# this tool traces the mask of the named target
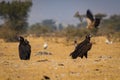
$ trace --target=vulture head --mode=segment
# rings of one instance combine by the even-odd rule
[[[19,36],[18,39],[20,42],[24,42],[24,38],[21,36]]]

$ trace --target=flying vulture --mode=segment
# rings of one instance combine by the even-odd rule
[[[98,28],[99,24],[100,24],[101,18],[99,17],[95,17],[95,19],[91,11],[88,9],[86,13],[87,26],[88,29],[97,28]]]
[[[86,15],[80,15],[78,11],[75,13],[74,17],[79,18],[79,19],[82,23],[83,19],[83,17],[85,17],[87,22],[87,28],[89,29],[98,28],[99,25],[101,20],[101,17],[97,16],[94,17],[91,11],[88,9],[86,13]]]
[[[83,58],[85,56],[87,59],[87,52],[91,49],[92,45],[91,41],[90,43],[91,35],[90,34],[86,35],[86,36],[85,40],[78,44],[75,49],[70,55],[72,58],[73,59],[77,59],[75,58],[79,57]]]
[[[30,59],[31,51],[31,47],[29,43],[30,42],[26,40],[21,36],[18,37],[19,41],[19,49],[18,47],[19,51],[19,56],[21,60],[29,60]]]

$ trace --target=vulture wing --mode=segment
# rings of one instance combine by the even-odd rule
[[[92,45],[92,43],[88,43],[82,47],[80,51],[79,49],[79,54],[80,52],[79,57],[83,58],[84,55],[87,59],[87,52],[91,49]]]
[[[94,27],[97,28],[98,28],[99,24],[100,24],[101,20],[100,18],[95,18],[95,20]]]
[[[87,28],[92,28],[94,24],[94,18],[92,12],[89,10],[87,10],[86,17],[87,24]]]
[[[74,51],[69,55],[72,56],[73,59],[77,59],[75,58],[79,57],[83,58],[84,55],[87,59],[87,52],[91,49],[92,45],[92,43],[90,43],[90,37],[91,39],[90,35],[87,35],[85,40],[83,41],[79,44],[77,46]]]
[[[90,19],[91,22],[95,21],[94,20],[94,18],[92,13],[88,8],[86,15],[87,18]]]
[[[77,45],[77,46],[74,51],[69,55],[72,56],[73,59],[75,59],[79,56],[82,49],[86,43],[86,40],[84,40],[84,41]]]
[[[19,47],[19,56],[21,60],[26,60],[27,58],[26,46],[22,44],[20,44]]]

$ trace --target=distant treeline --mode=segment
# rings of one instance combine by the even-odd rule
[[[49,32],[49,35],[53,33],[55,33],[56,36],[64,36],[69,38],[78,37],[82,37],[89,33],[90,33],[90,29],[89,31],[86,27],[86,24],[87,26],[86,22],[81,23],[76,26],[71,24],[69,24],[66,26],[65,26],[61,23],[56,25],[54,20],[50,19],[48,20],[43,20],[42,22],[31,25],[28,30],[27,33],[37,35],[35,36],[46,35],[48,36],[47,32],[48,34]],[[102,19],[101,23],[99,27],[99,29],[94,29],[91,31],[95,36],[105,36],[111,38],[117,39],[120,38],[120,15],[114,15],[110,16],[110,17],[106,19]]]

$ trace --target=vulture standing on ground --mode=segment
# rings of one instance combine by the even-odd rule
[[[83,58],[84,55],[87,59],[87,52],[91,49],[92,45],[92,43],[90,43],[90,41],[91,35],[89,33],[86,37],[86,39],[76,46],[75,50],[69,55],[73,58],[71,59],[77,59],[75,58],[79,57]]]
[[[29,60],[30,59],[31,51],[31,47],[29,43],[29,41],[25,40],[23,37],[19,36],[19,38],[18,38],[20,43],[19,44],[19,56],[21,60]]]
[[[88,23],[87,27],[88,29],[97,28],[98,28],[99,24],[100,24],[101,18],[100,17],[96,17],[94,18],[92,13],[88,8],[86,15],[87,25]]]

